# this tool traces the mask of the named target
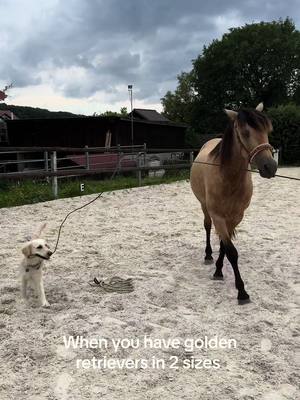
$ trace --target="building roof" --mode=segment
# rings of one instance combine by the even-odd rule
[[[12,111],[8,110],[0,110],[0,117],[4,120],[8,120],[17,119],[16,115],[15,114],[14,115]]]
[[[163,122],[167,123],[171,121],[170,120],[155,110],[147,109],[133,109],[132,114],[133,112],[133,117],[138,118],[149,121],[150,122]],[[128,114],[131,115],[131,114],[132,113]]]

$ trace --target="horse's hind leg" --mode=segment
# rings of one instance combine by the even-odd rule
[[[202,207],[204,215],[204,225],[206,232],[206,239],[205,258],[205,263],[210,264],[213,262],[212,251],[211,245],[210,242],[211,227],[212,225],[211,217],[209,215],[207,211],[204,207]]]
[[[214,279],[217,280],[222,280],[223,278],[222,267],[223,269],[223,263],[225,255],[225,248],[223,243],[221,239],[220,243],[220,247],[219,256],[216,262],[216,270],[213,276]]]

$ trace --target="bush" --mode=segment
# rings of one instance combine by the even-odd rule
[[[280,158],[282,163],[287,164],[300,164],[300,107],[294,104],[289,104],[285,105],[282,105],[275,108],[270,108],[267,113],[272,121],[274,129],[270,136],[270,142],[274,148],[279,148],[281,152]]]

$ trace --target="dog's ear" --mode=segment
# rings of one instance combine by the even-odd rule
[[[46,227],[47,223],[43,223],[36,232],[32,235],[32,239],[36,239],[40,238],[42,232]]]
[[[27,243],[22,249],[22,253],[26,256],[24,257],[29,257],[32,253],[32,247],[31,243]]]

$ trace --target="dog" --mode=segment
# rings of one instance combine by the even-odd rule
[[[24,300],[28,300],[27,291],[27,285],[29,281],[31,281],[38,296],[39,304],[44,307],[49,307],[49,304],[46,298],[44,290],[43,278],[43,274],[44,260],[49,260],[52,254],[53,254],[45,240],[40,238],[41,232],[47,227],[45,222],[39,229],[32,237],[30,241],[26,243],[22,250],[24,257],[21,263],[20,270],[21,274],[21,293]]]

